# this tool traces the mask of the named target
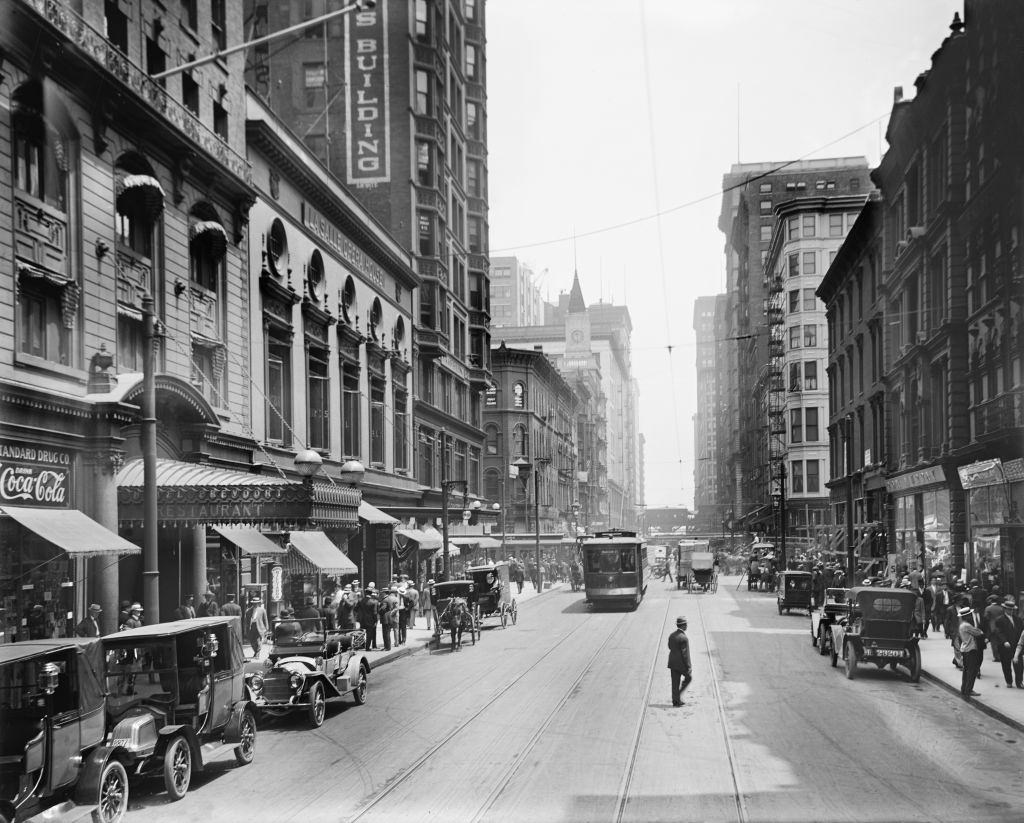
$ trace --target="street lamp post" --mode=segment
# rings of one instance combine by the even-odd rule
[[[777,497],[779,520],[779,568],[783,571],[787,569],[786,562],[786,474],[785,463],[781,462],[779,467],[778,480],[779,483]]]

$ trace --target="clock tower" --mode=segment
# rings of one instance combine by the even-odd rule
[[[565,322],[565,351],[567,355],[573,354],[590,353],[591,349],[591,332],[589,315],[582,294],[581,288],[577,274],[575,274],[570,294]]]

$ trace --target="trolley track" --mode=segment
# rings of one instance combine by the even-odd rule
[[[359,810],[345,819],[349,823],[363,819],[390,796],[394,791],[405,784],[434,757],[436,753],[448,745],[490,709],[513,687],[536,670],[540,664],[590,623],[593,615],[590,619],[583,621],[550,648],[529,667],[494,693],[474,712],[445,735],[411,763],[386,786],[371,796]],[[593,666],[600,654],[616,636],[625,622],[626,613],[612,628],[597,650],[593,652],[580,674],[565,691],[554,707],[547,715],[519,754],[502,774],[497,786],[488,795],[483,805],[471,819],[478,820],[492,807],[514,776],[522,762],[541,738],[544,730],[552,721]]]

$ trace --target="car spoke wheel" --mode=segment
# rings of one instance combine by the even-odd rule
[[[318,728],[323,724],[326,710],[326,702],[322,683],[315,681],[309,691],[309,722],[313,728]]]
[[[239,745],[234,748],[233,752],[238,765],[246,765],[252,762],[255,752],[256,730],[256,721],[253,712],[249,709],[245,709],[240,722],[239,739]]]
[[[856,648],[853,644],[849,644],[847,648],[847,654],[845,660],[845,669],[846,677],[852,681],[855,677],[858,661],[858,653]]]
[[[512,624],[516,626],[517,620],[517,606],[514,600],[511,609],[511,616]]]
[[[508,621],[509,615],[507,607],[503,606],[501,612],[500,619],[502,628],[507,628]]]
[[[168,745],[164,755],[163,774],[165,788],[172,801],[181,800],[187,792],[190,784],[192,768],[192,753],[187,739],[182,736],[176,736]]]
[[[819,654],[823,656],[828,653],[828,632],[823,626],[819,626],[818,644]]]
[[[361,665],[356,686],[353,692],[353,697],[356,704],[361,705],[365,704],[366,700],[367,688],[368,682],[366,670]]]
[[[97,807],[92,814],[92,820],[96,823],[119,823],[123,818],[128,808],[129,786],[127,772],[120,762],[112,759],[105,764],[100,774],[97,797]]]

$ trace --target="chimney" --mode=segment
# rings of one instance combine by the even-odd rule
[[[893,94],[893,100],[894,104],[897,103],[902,102],[903,98],[903,86],[895,86]]]

